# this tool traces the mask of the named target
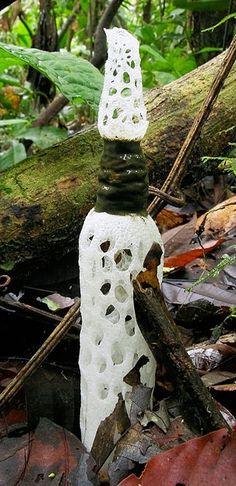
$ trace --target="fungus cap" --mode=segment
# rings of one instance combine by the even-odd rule
[[[143,99],[141,70],[140,67],[139,42],[130,33],[123,29],[117,28],[105,29],[108,45],[108,59],[105,66],[105,76],[103,89],[100,102],[98,118],[98,128],[100,133],[103,138],[111,140],[131,140],[138,141],[142,139],[147,129],[148,125],[146,115],[146,111]]]

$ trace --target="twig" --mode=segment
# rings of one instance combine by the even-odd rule
[[[226,78],[228,75],[236,59],[236,35],[231,43],[229,48],[226,52],[225,56],[213,82],[209,92],[195,118],[191,128],[179,152],[172,168],[161,189],[163,192],[167,193],[170,188],[177,188],[180,184],[189,161],[190,154],[203,126],[209,115]],[[163,203],[157,195],[149,206],[148,210],[151,215],[154,216],[162,209]]]
[[[4,307],[10,309],[8,308],[15,310],[23,311],[33,315],[38,315],[41,317],[43,317],[54,321],[61,322],[62,318],[60,316],[52,314],[52,313],[42,310],[28,304],[22,303],[23,302],[18,302],[2,297],[0,297],[0,304]]]
[[[109,27],[121,4],[122,4],[123,0],[112,0],[107,6],[100,20],[96,29],[94,43],[94,51],[91,63],[98,68],[102,67],[106,59],[106,39],[104,29]]]
[[[60,94],[59,93],[52,101],[45,110],[41,111],[41,112],[38,117],[32,124],[33,127],[39,127],[47,125],[62,109],[65,105],[66,106],[69,101],[64,95]]]
[[[32,374],[51,352],[60,341],[65,334],[71,326],[75,319],[79,314],[80,301],[78,300],[70,309],[62,320],[54,330],[48,337],[43,344],[31,358],[28,362],[11,381],[7,387],[3,391],[0,395],[0,409],[2,409],[15,395],[21,388],[28,377]]]
[[[183,205],[185,202],[183,198],[182,199],[180,198],[174,197],[170,195],[163,192],[162,190],[155,187],[149,185],[148,192],[149,190],[149,194],[154,195],[159,197],[168,203],[178,207]]]
[[[168,374],[168,380],[174,385],[174,389],[177,393],[180,401],[182,415],[191,429],[200,434],[209,432],[213,430],[227,426],[225,420],[218,410],[216,403],[204,385],[182,343],[176,326],[167,308],[159,288],[157,278],[154,290],[151,286],[145,289],[140,285],[138,278],[142,274],[141,282],[145,280],[144,276],[146,272],[141,272],[138,277],[134,282],[135,308],[137,320],[141,331],[151,350],[157,362],[161,363],[162,369],[165,368]]]

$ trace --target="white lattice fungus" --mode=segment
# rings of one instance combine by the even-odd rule
[[[145,257],[154,242],[158,242],[163,247],[159,232],[151,216],[143,217],[135,215],[121,216],[104,213],[98,213],[93,209],[86,218],[80,237],[80,246],[79,250],[80,260],[81,302],[82,324],[80,339],[80,356],[79,361],[81,376],[81,431],[83,444],[90,450],[92,446],[97,429],[101,421],[112,413],[118,400],[118,393],[121,393],[126,402],[127,410],[129,410],[129,395],[132,388],[123,381],[124,376],[131,370],[141,356],[145,355],[149,358],[149,362],[141,368],[141,379],[143,384],[153,387],[155,380],[155,361],[137,325],[134,309],[132,279],[142,270]],[[160,264],[158,272],[159,281],[162,277],[162,269]]]
[[[132,140],[137,141],[142,139],[146,131],[148,124],[146,117],[146,111],[143,99],[141,71],[140,67],[139,42],[129,33],[126,30],[118,28],[105,30],[107,36],[108,46],[108,59],[105,66],[105,75],[103,91],[101,96],[98,119],[98,128],[102,137],[112,140]]]

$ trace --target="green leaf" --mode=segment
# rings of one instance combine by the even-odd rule
[[[65,139],[68,135],[65,129],[48,126],[39,128],[39,127],[30,128],[20,133],[20,138],[23,138],[27,140],[31,140],[39,149],[44,149]]]
[[[91,105],[94,109],[98,108],[103,81],[103,77],[99,70],[86,60],[79,58],[68,52],[49,52],[36,49],[28,49],[6,44],[0,43],[0,70],[15,64],[27,64],[36,69],[52,81],[63,94],[66,98],[75,103],[79,103],[81,99]]]
[[[215,11],[227,10],[229,4],[229,0],[193,0],[195,1],[187,0],[174,0],[173,4],[177,7],[187,9],[193,11],[208,11],[217,10]]]
[[[13,86],[21,86],[21,83],[19,79],[6,74],[2,74],[1,76],[0,74],[0,83],[1,83]],[[1,64],[1,60],[0,62]]]
[[[26,158],[26,153],[25,148],[23,144],[13,140],[12,145],[9,149],[4,152],[0,153],[0,172],[4,171],[17,164]]]
[[[29,123],[28,120],[19,118],[14,118],[16,119],[6,119],[0,120],[0,128],[11,126],[20,125],[24,125]]]
[[[143,53],[148,53],[157,61],[159,61],[166,65],[168,68],[169,66],[169,65],[165,58],[154,49],[151,47],[145,44],[144,44],[140,46],[140,52]]]

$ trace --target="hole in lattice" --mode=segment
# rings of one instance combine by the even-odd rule
[[[126,49],[125,53],[127,53],[127,54],[131,52],[131,50],[130,49]]]
[[[93,231],[89,231],[87,238],[87,244],[89,247],[94,237],[94,233]]]
[[[108,240],[103,242],[100,244],[100,246],[101,250],[105,253],[109,250],[110,246],[110,241]]]
[[[96,346],[99,346],[101,343],[103,339],[103,333],[99,333],[95,338],[95,342],[94,340]]]
[[[130,64],[131,68],[135,68],[135,63],[133,59]]]
[[[135,87],[137,87],[137,83],[138,84],[136,79],[135,82]]]
[[[109,272],[112,271],[113,264],[111,259],[106,255],[102,257],[102,267],[105,272]]]
[[[127,335],[132,336],[135,334],[135,323],[133,317],[131,315],[127,315],[125,318],[125,328]]]
[[[105,281],[102,285],[100,289],[100,291],[101,291],[103,295],[107,295],[109,292],[111,288],[111,284],[110,281]]]
[[[131,96],[131,89],[129,88],[124,88],[123,90],[122,88],[121,94],[123,97],[127,97]]]
[[[118,311],[113,305],[109,305],[106,310],[105,313],[105,318],[109,320],[111,323],[115,324],[119,321],[120,317],[120,313]]]
[[[140,104],[140,100],[139,99],[135,99],[134,102],[134,108],[138,108]]]
[[[109,316],[115,309],[116,308],[112,305],[109,305],[106,310],[105,315],[105,316]]]
[[[81,360],[82,365],[86,367],[87,366],[91,363],[92,359],[92,355],[90,350],[89,349],[85,349],[87,350],[82,351],[82,355]]]
[[[105,399],[107,397],[109,390],[109,386],[105,384],[101,384],[99,387],[98,391],[98,395],[101,399]]]
[[[140,120],[140,119],[137,115],[133,115],[132,118],[133,125],[134,124],[138,124]]]
[[[126,116],[122,118],[122,122],[124,123],[127,119],[127,116]]]
[[[112,115],[112,119],[117,119],[119,115],[118,112],[118,110],[116,109],[114,109]]]
[[[128,269],[132,260],[132,253],[130,249],[121,249],[123,250],[119,250],[115,253],[114,258],[116,265],[117,269],[124,271]]]
[[[123,74],[123,82],[125,83],[129,83],[130,81],[130,77],[129,73],[125,71]]]
[[[98,371],[98,373],[103,373],[105,371],[106,367],[106,362],[104,358],[103,357],[99,357],[98,359],[97,357],[96,363]]]
[[[124,285],[117,285],[115,289],[115,296],[118,301],[122,303],[126,301],[128,297],[128,294],[126,290],[123,286]]]
[[[110,97],[111,96],[117,93],[117,89],[115,88],[110,88],[109,93]]]
[[[106,114],[103,119],[103,125],[106,125],[108,120],[108,116]]]
[[[116,76],[118,73],[116,69],[113,71],[113,76]]]
[[[124,362],[122,361],[124,360],[122,351],[118,342],[116,342],[112,345],[111,358],[112,356],[112,361],[114,365],[118,365]]]

